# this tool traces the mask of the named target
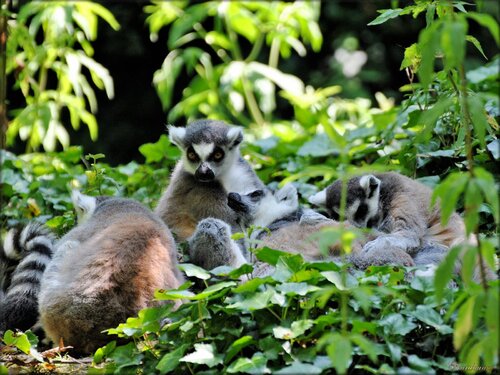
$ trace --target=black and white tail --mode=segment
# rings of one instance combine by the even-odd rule
[[[9,329],[15,329],[26,330],[33,326],[38,320],[38,297],[41,279],[46,268],[51,259],[53,251],[54,237],[44,225],[33,222],[22,228],[11,229],[6,236],[0,258],[0,283],[1,289],[0,298],[0,332]]]

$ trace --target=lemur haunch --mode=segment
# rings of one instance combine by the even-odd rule
[[[354,177],[347,181],[347,198],[345,216],[348,221],[357,227],[370,227],[384,233],[366,244],[362,250],[366,253],[383,253],[389,247],[396,247],[411,255],[417,265],[421,264],[438,263],[443,259],[450,248],[456,245],[470,241],[466,236],[465,226],[462,219],[456,212],[452,214],[446,226],[441,225],[441,213],[437,204],[431,207],[432,191],[429,187],[398,173],[388,172],[389,173],[370,174]],[[325,189],[309,198],[310,203],[326,208],[332,218],[338,218],[342,186],[341,180],[337,180]],[[492,271],[488,268],[489,278],[494,277]]]
[[[198,223],[204,218],[211,217],[220,219],[232,226],[236,225],[236,214],[227,206],[227,193],[233,191],[244,193],[257,189],[264,189],[264,186],[251,167],[240,155],[239,146],[243,138],[242,130],[238,127],[230,127],[221,121],[209,120],[202,120],[191,123],[186,128],[169,126],[169,138],[182,152],[181,160],[177,164],[171,176],[169,185],[159,202],[155,211],[164,221],[180,241],[184,241],[193,234]]]
[[[257,190],[244,195],[232,192],[228,197],[228,204],[237,213],[240,226],[246,228],[252,225],[269,228],[270,232],[264,230],[253,232],[254,238],[260,240],[260,245],[293,253],[300,253],[305,259],[312,261],[326,258],[321,252],[317,241],[312,241],[310,237],[325,227],[339,227],[340,223],[329,219],[310,210],[304,210],[299,207],[297,193],[293,185],[289,184],[274,193],[264,190]],[[224,225],[220,220],[209,218],[202,221],[190,241],[194,249],[200,248],[199,254],[201,258],[205,253],[201,250],[209,247],[217,249],[217,254],[208,254],[204,256],[204,267],[210,269],[222,265],[221,260],[226,259],[237,259],[237,252],[234,246],[228,246],[231,240],[216,229]],[[386,253],[376,257],[362,254],[361,249],[366,240],[360,239],[355,241],[352,253],[346,258],[357,267],[364,268],[370,265],[379,265],[393,263],[409,266],[415,264],[409,255],[396,249],[391,249]],[[341,250],[340,243],[332,244],[326,259],[340,260]],[[270,266],[257,262],[253,276],[265,276],[273,270]],[[206,236],[207,228],[211,228],[212,234],[208,242]],[[234,266],[239,264],[224,263]]]
[[[46,268],[51,259],[52,255],[54,237],[44,225],[33,222],[22,228],[15,228],[10,230],[6,236],[3,248],[0,248],[0,332],[10,329],[28,330],[38,321],[38,298],[40,287],[40,283]]]
[[[177,288],[183,283],[183,277],[177,268],[176,245],[170,232],[160,218],[138,202],[129,199],[108,197],[89,197],[74,191],[72,197],[78,216],[79,224],[59,240],[56,244],[52,261],[49,265],[42,280],[39,301],[40,320],[45,333],[54,343],[58,343],[60,338],[68,345],[74,346],[77,351],[85,353],[91,352],[108,341],[105,334],[100,331],[114,327],[147,306],[154,306],[160,302],[153,301],[154,291],[161,288]]]

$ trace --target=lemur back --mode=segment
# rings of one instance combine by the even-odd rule
[[[53,259],[46,271],[41,287],[39,302],[41,323],[48,337],[56,344],[61,337],[65,344],[73,346],[80,352],[89,353],[107,342],[106,335],[100,332],[105,329],[114,327],[147,306],[158,305],[153,299],[155,289],[177,288],[182,284],[183,278],[177,267],[175,242],[168,229],[163,222],[144,206],[132,200],[120,198],[92,198],[76,193],[75,208],[87,217],[57,242]]]
[[[45,226],[36,222],[32,222],[23,228],[15,228],[10,230],[6,236],[4,246],[0,247],[0,332],[9,329],[15,329],[26,330],[32,327],[38,321],[38,298],[40,287],[40,283],[46,268],[51,259],[52,254],[54,237]]]
[[[169,138],[182,152],[181,160],[177,164],[170,178],[170,182],[155,211],[164,221],[180,241],[184,241],[193,234],[199,221],[208,217],[218,218],[233,227],[236,223],[236,217],[233,211],[227,206],[227,194],[230,190],[243,193],[265,187],[250,166],[240,155],[239,146],[243,138],[241,128],[227,126],[223,121],[201,120],[190,124],[185,128],[169,126]]]

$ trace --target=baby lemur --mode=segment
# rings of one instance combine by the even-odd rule
[[[87,353],[91,352],[108,341],[102,330],[114,327],[147,306],[156,305],[160,302],[153,301],[154,291],[161,288],[177,288],[183,283],[183,277],[177,267],[176,246],[172,236],[164,223],[147,208],[135,201],[129,199],[109,197],[89,197],[75,191],[72,196],[78,216],[78,225],[56,242],[52,261],[47,268],[41,284],[39,300],[40,320],[46,335],[56,344],[61,337],[66,345],[74,346],[78,352]]]
[[[340,260],[341,252],[341,243],[332,244],[327,255],[321,253],[318,242],[311,239],[311,236],[326,227],[338,228],[341,224],[318,214],[311,210],[303,210],[298,203],[297,191],[291,183],[281,189],[274,193],[268,190],[256,190],[245,195],[232,192],[228,197],[228,205],[237,213],[239,225],[243,228],[247,228],[252,225],[270,229],[254,231],[252,237],[259,241],[259,246],[265,246],[293,253],[300,253],[305,259],[310,261],[323,259]],[[225,264],[237,266],[241,263],[234,261],[239,258],[237,247],[231,245],[231,241],[227,224],[217,219],[209,218],[200,222],[197,230],[190,240],[190,247],[203,266],[208,269]],[[346,259],[359,268],[365,268],[370,265],[379,265],[392,263],[409,266],[415,264],[409,255],[397,249],[390,249],[385,253],[374,257],[369,254],[361,254],[361,248],[368,240],[361,238],[353,243],[352,253]],[[271,272],[272,268],[257,262],[253,276],[264,276]],[[215,252],[207,253],[206,247],[215,248]],[[349,230],[349,224],[343,224]]]
[[[345,217],[352,224],[359,227],[370,227],[383,233],[363,246],[363,253],[384,253],[388,247],[394,247],[406,252],[412,256],[417,265],[421,264],[438,263],[444,258],[451,247],[471,240],[466,237],[465,225],[461,217],[455,211],[451,216],[446,226],[441,225],[441,213],[438,205],[431,206],[432,190],[428,187],[399,173],[389,172],[388,173],[368,174],[352,178],[347,181],[347,190]],[[310,203],[326,208],[331,218],[338,218],[340,211],[340,205],[342,186],[342,180],[337,180],[325,189],[309,198]],[[494,277],[493,272],[488,268],[488,278]]]
[[[242,130],[238,127],[230,127],[221,121],[209,120],[200,120],[189,124],[186,128],[169,126],[169,138],[182,152],[181,160],[177,164],[173,172],[167,189],[161,198],[155,211],[164,221],[180,241],[184,241],[193,234],[198,223],[204,218],[211,217],[220,219],[232,226],[236,225],[236,213],[227,205],[227,193],[231,191],[244,193],[258,189],[264,189],[264,186],[251,167],[240,155],[239,146],[243,138]]]

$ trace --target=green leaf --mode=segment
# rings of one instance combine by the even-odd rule
[[[436,21],[427,28],[420,32],[418,44],[418,50],[421,51],[421,63],[418,72],[419,79],[423,87],[427,87],[432,81],[433,77],[435,56],[439,47],[441,21]]]
[[[277,371],[273,372],[273,374],[281,374],[285,375],[292,374],[304,374],[302,375],[311,374],[318,374],[322,373],[322,368],[316,366],[311,364],[305,363],[299,361],[295,361],[289,365],[284,367]]]
[[[404,9],[398,8],[394,9],[380,10],[381,14],[376,18],[368,24],[368,26],[372,26],[377,25],[384,23],[389,20],[395,18],[399,16],[403,10]]]
[[[194,345],[195,351],[182,357],[179,361],[206,365],[209,367],[213,367],[223,362],[222,355],[216,353],[215,345],[211,344],[205,344],[199,343]]]
[[[351,334],[350,338],[351,338],[352,342],[359,346],[363,352],[364,353],[369,357],[372,362],[376,363],[378,362],[378,358],[377,357],[379,353],[379,352],[375,343],[369,340],[363,336],[359,334]]]
[[[499,200],[497,188],[494,177],[491,173],[480,167],[477,167],[473,170],[476,176],[475,181],[480,188],[486,200],[491,207],[494,219],[496,223],[500,223],[500,213]]]
[[[434,204],[439,197],[441,209],[441,222],[443,226],[447,225],[449,218],[455,210],[456,205],[461,194],[464,190],[467,184],[469,178],[467,174],[458,172],[454,172],[447,176],[448,177],[435,188],[432,197],[432,204]]]
[[[483,56],[486,60],[488,60],[487,56],[485,54],[479,41],[474,37],[470,35],[467,35],[466,38],[467,41],[472,43],[476,48]]]
[[[234,341],[231,345],[227,350],[225,357],[225,361],[226,363],[230,362],[233,357],[237,354],[244,348],[255,343],[255,341],[252,336],[246,335]]]
[[[465,49],[467,29],[467,23],[463,17],[457,18],[457,20],[444,22],[441,34],[441,47],[444,53],[444,68],[448,70],[459,67],[463,63],[465,55]]]
[[[175,370],[187,349],[191,346],[190,345],[186,344],[180,346],[174,350],[167,353],[161,358],[156,367],[156,369],[162,374],[164,374]]]
[[[454,326],[453,343],[455,349],[458,350],[462,347],[473,328],[473,317],[474,309],[476,301],[476,296],[470,296],[466,301],[460,308],[458,312],[457,319]]]
[[[404,318],[404,316],[398,313],[392,313],[382,318],[378,323],[383,328],[385,335],[396,335],[405,336],[410,332],[418,326],[409,320]]]
[[[480,189],[476,182],[475,178],[469,181],[466,188],[464,196],[464,205],[465,211],[464,220],[467,234],[475,232],[479,222],[479,208],[483,201]]]
[[[435,293],[436,299],[439,303],[443,296],[445,288],[447,289],[449,281],[452,279],[454,271],[457,258],[462,250],[462,246],[456,246],[449,251],[444,259],[438,266],[435,273],[434,279]]]
[[[187,263],[183,263],[178,265],[179,269],[186,273],[187,277],[195,277],[199,279],[206,280],[210,279],[211,276],[209,272],[202,268],[193,264]]]
[[[271,370],[267,366],[267,362],[268,360],[264,354],[260,352],[256,352],[251,358],[239,358],[228,367],[227,372],[230,373],[241,373],[260,374],[271,373]]]
[[[146,163],[158,162],[164,159],[177,159],[180,155],[179,149],[171,144],[168,138],[165,134],[162,134],[159,139],[156,143],[147,143],[140,146],[139,150],[146,159]]]
[[[484,106],[481,101],[477,95],[470,95],[466,98],[470,109],[469,111],[471,118],[476,137],[479,141],[482,147],[486,149],[486,132],[490,127],[487,120],[486,113]]]
[[[7,346],[8,345],[13,346],[17,348],[26,354],[30,354],[31,345],[28,338],[26,334],[22,333],[15,333],[11,330],[7,330],[4,334],[3,340]]]
[[[439,313],[434,310],[431,306],[425,305],[418,305],[415,310],[409,312],[409,314],[413,316],[419,320],[436,329],[440,333],[444,335],[452,333],[453,329],[448,325],[444,324],[443,319]]]
[[[314,321],[309,319],[304,320],[299,320],[292,323],[290,328],[280,326],[273,328],[273,333],[276,338],[280,339],[289,340],[294,339],[302,335],[310,328],[314,325]]]
[[[326,351],[330,359],[335,370],[340,374],[344,374],[349,367],[352,361],[352,346],[350,340],[346,337],[342,335],[336,333],[331,336],[330,342],[326,348]]]
[[[468,12],[464,16],[471,18],[482,26],[488,29],[493,37],[498,46],[500,43],[500,30],[498,22],[490,14],[484,13]]]
[[[418,71],[418,68],[420,64],[421,59],[421,55],[417,43],[415,43],[411,45],[412,46],[406,48],[404,52],[404,58],[401,64],[400,69],[401,70],[403,70],[408,67],[412,67],[413,72],[414,71]]]
[[[450,108],[454,103],[454,99],[451,97],[441,97],[431,108],[421,112],[417,121],[421,124],[425,126],[423,130],[417,137],[417,141],[421,143],[427,143],[439,117],[445,113],[450,112],[451,108]]]

